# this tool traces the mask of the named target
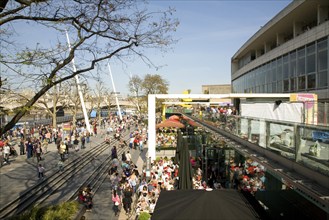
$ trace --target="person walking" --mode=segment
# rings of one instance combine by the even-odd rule
[[[122,202],[123,200],[123,206],[126,213],[127,215],[131,210],[131,205],[133,200],[132,199],[133,193],[132,188],[128,185],[125,189],[123,193],[124,196]]]
[[[121,160],[122,162],[126,162],[127,159],[124,151],[122,154],[122,159]]]
[[[135,137],[131,136],[133,137],[130,137],[129,142],[129,146],[130,150],[132,150],[134,143]]]
[[[63,141],[62,141],[59,148],[59,152],[61,160],[64,161],[65,157],[64,159],[64,155],[66,148],[66,146]]]
[[[51,134],[49,130],[48,129],[46,135],[45,133],[45,138],[48,143],[51,143]]]
[[[49,142],[47,139],[47,138],[43,140],[42,145],[44,154],[45,154],[49,151],[47,151]]]
[[[39,164],[38,169],[38,178],[41,179],[39,178],[43,179],[44,177],[45,168],[41,165],[43,164]]]
[[[81,140],[81,149],[84,149],[85,147],[85,137],[82,133]]]
[[[78,141],[77,136],[74,137],[73,145],[76,152],[80,150],[79,145],[79,139]]]
[[[33,153],[33,145],[31,139],[29,138],[26,143],[27,158],[28,159],[32,157]]]
[[[25,145],[23,137],[22,139],[21,137],[19,145],[20,151],[20,155],[24,155],[25,153]]]
[[[96,138],[97,136],[97,124],[95,122],[95,126],[94,124],[93,131]]]
[[[118,216],[119,214],[118,215],[119,211],[119,206],[121,203],[120,198],[117,194],[116,190],[113,190],[112,197],[112,202],[114,203],[113,210],[115,212],[115,216]]]
[[[41,162],[41,155],[42,151],[41,144],[39,141],[38,143],[35,150],[38,164],[39,162],[40,160]]]
[[[86,143],[89,143],[90,141],[90,132],[88,130],[86,133]]]
[[[139,148],[140,152],[143,152],[143,143],[142,139],[139,143]]]
[[[134,170],[133,172],[132,170],[132,174],[129,176],[128,181],[128,182],[132,189],[132,192],[135,193],[136,191],[137,181],[138,181],[137,177]]]
[[[5,144],[5,145],[3,149],[4,153],[4,158],[6,163],[9,164],[9,159],[10,151],[10,147],[6,141]]]
[[[115,158],[117,158],[117,151],[116,146],[113,146],[113,147],[111,151],[111,156],[112,160]]]

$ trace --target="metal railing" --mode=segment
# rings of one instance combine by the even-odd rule
[[[243,139],[247,141],[258,145],[259,147],[267,149],[293,161],[299,163],[325,175],[329,177],[329,127],[327,126],[312,125],[297,123],[278,121],[256,118],[245,117],[229,115],[230,116],[222,115],[215,117],[211,114],[204,114],[202,119],[208,121],[217,127]]]

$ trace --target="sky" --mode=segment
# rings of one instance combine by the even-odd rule
[[[181,94],[185,90],[190,89],[193,94],[201,93],[202,85],[231,84],[231,58],[244,43],[265,24],[279,12],[287,6],[291,1],[273,0],[272,1],[266,0],[253,1],[249,0],[239,1],[232,0],[224,1],[204,1],[199,0],[189,1],[185,0],[177,1],[172,1],[168,0],[158,1],[151,1],[150,7],[157,8],[172,6],[177,10],[175,16],[179,19],[180,24],[176,33],[174,33],[174,38],[179,39],[178,43],[173,46],[173,50],[164,54],[150,54],[150,56],[155,63],[163,67],[158,70],[150,69],[141,62],[136,62],[126,69],[122,69],[121,66],[115,66],[111,65],[113,77],[116,85],[117,91],[123,93],[127,93],[127,84],[129,79],[126,73],[141,76],[148,74],[159,74],[165,79],[169,81],[169,93]]]
[[[174,16],[181,23],[173,34],[173,38],[178,40],[167,53],[162,54],[157,51],[147,51],[146,54],[161,69],[150,68],[140,60],[123,64],[116,62],[110,62],[116,91],[125,97],[129,92],[128,87],[129,75],[139,75],[141,78],[147,74],[159,74],[169,82],[169,94],[180,94],[185,90],[191,90],[191,93],[196,94],[201,93],[202,85],[231,84],[231,58],[244,43],[264,25],[289,4],[292,0],[260,0],[256,1],[248,0],[241,1],[231,0],[224,1],[220,0],[214,0],[210,1],[204,0],[182,0],[178,1],[170,0],[151,0],[149,4],[150,11],[172,7],[176,9]],[[49,36],[45,30],[33,30],[30,25],[20,26],[20,32],[24,33],[25,40],[44,43],[51,42],[51,38],[66,38],[62,36]],[[113,89],[109,74],[105,74],[103,79],[107,87],[111,92]]]

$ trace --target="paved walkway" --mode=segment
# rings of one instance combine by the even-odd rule
[[[6,164],[0,168],[0,207],[15,199],[20,194],[38,182],[37,171],[37,162],[36,158],[27,159],[27,155],[18,155],[20,156],[10,158],[10,164]],[[122,209],[119,216],[115,216],[112,207],[110,184],[109,177],[98,190],[94,197],[94,207],[92,212],[86,212],[84,216],[85,216],[87,220],[102,219],[126,220],[128,217]],[[48,145],[48,152],[42,155],[43,160],[40,163],[45,167],[46,171],[45,175],[49,176],[58,171],[57,165],[60,158],[59,154],[58,154],[56,145],[53,143]],[[103,137],[99,135],[96,137],[91,137],[91,142],[87,144],[85,149],[75,152],[72,148],[67,160],[64,163],[64,165],[80,155],[85,151],[103,142]],[[147,155],[147,145],[142,152],[135,150],[131,150],[132,160],[137,166],[139,173],[142,173],[143,167],[146,161]],[[157,156],[173,156],[173,152],[158,152]],[[15,148],[18,153],[19,151],[18,147],[16,144]],[[134,217],[130,218],[134,220]]]
[[[87,220],[126,220],[129,218],[128,217],[122,207],[119,209],[121,210],[119,216],[115,216],[113,209],[113,203],[111,197],[112,194],[110,186],[110,178],[109,176],[95,194],[93,198],[94,206],[92,210],[92,212],[86,212],[84,215]],[[147,151],[147,145],[141,153],[139,150],[134,150],[134,149],[130,152],[132,156],[132,160],[136,165],[139,172],[140,173],[142,173],[143,166],[145,161],[146,161]],[[129,219],[135,219],[134,217],[133,217]],[[120,156],[122,155],[117,155]]]
[[[0,208],[20,195],[23,192],[34,185],[38,182],[37,169],[37,159],[33,158],[27,159],[27,155],[18,155],[20,156],[10,158],[10,164],[3,165],[0,169]],[[49,176],[58,171],[58,162],[60,159],[57,149],[56,145],[53,143],[48,145],[48,152],[42,155],[43,160],[39,162],[46,168],[45,177]],[[86,148],[76,152],[72,149],[69,149],[69,156],[64,163],[64,166],[72,160],[87,150],[103,142],[103,138],[100,136],[95,137],[91,137],[91,143],[86,144]],[[15,149],[19,154],[19,148],[16,144]]]

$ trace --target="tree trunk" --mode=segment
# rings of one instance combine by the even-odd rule
[[[53,110],[52,117],[52,124],[53,128],[57,128],[57,123],[56,110]]]

